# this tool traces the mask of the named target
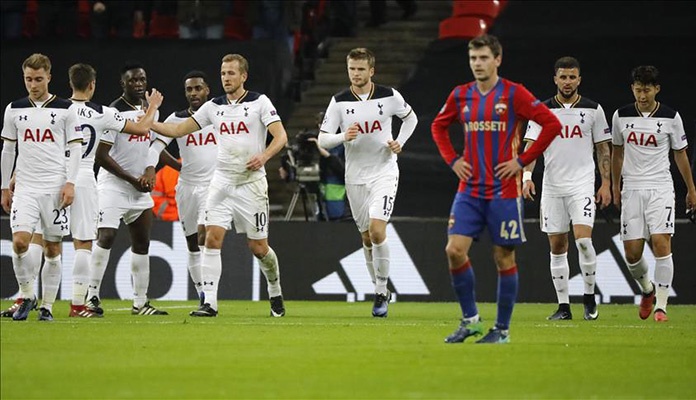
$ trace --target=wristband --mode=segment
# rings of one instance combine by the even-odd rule
[[[523,183],[527,181],[531,181],[532,179],[532,172],[530,171],[525,171],[523,172],[522,181]]]

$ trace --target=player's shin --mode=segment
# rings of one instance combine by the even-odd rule
[[[41,273],[42,285],[42,302],[41,307],[46,309],[52,312],[52,307],[56,299],[58,290],[61,282],[62,264],[60,255],[53,257],[45,257],[45,259]]]
[[[13,250],[12,255],[14,273],[19,286],[20,298],[35,298],[34,284],[35,276],[34,269],[30,262],[29,251],[17,255]]]
[[[372,242],[372,251],[376,282],[375,289],[375,293],[387,294],[387,286],[390,269],[390,254],[387,240],[386,240],[378,244]]]
[[[463,319],[473,323],[478,322],[478,312],[475,300],[475,275],[469,259],[468,261],[458,268],[449,270],[452,284],[455,294],[460,304],[462,312]]]
[[[93,247],[92,255],[90,261],[90,278],[87,298],[91,299],[93,297],[100,298],[100,288],[108,262],[111,250],[100,247],[97,243]]]
[[[569,270],[569,266],[567,258],[567,253],[557,254],[550,253],[550,268],[552,280],[555,288],[559,304],[569,304],[568,280]]]
[[[584,282],[584,294],[589,294],[594,295],[595,291],[596,275],[596,270],[597,266],[596,259],[596,252],[592,243],[592,239],[588,237],[584,238],[580,238],[576,240],[576,245],[579,255],[579,264],[582,274]]]
[[[90,268],[89,265],[92,252],[86,249],[76,249],[73,270],[73,282],[72,305],[79,306],[84,305],[88,289]]]
[[[34,277],[32,286],[37,288],[36,281],[40,272],[42,263],[43,251],[43,246],[40,244],[31,242],[29,245],[28,250],[28,257],[27,261],[33,270],[32,275]]]
[[[278,259],[273,249],[270,246],[269,249],[265,256],[259,260],[261,269],[267,281],[268,291],[269,298],[279,296],[282,294],[280,283],[280,276]]]
[[[189,251],[188,256],[188,270],[196,291],[200,295],[202,288],[202,283],[201,260],[201,251],[193,252]]]
[[[202,268],[203,291],[205,298],[205,302],[210,305],[211,309],[218,310],[217,293],[218,285],[221,274],[221,253],[220,249],[205,248],[203,252],[202,261],[201,260]]]
[[[656,309],[666,311],[670,288],[672,284],[674,272],[674,268],[672,254],[664,257],[656,257],[655,272],[656,298]]]
[[[505,330],[509,329],[512,314],[518,291],[518,274],[517,267],[515,264],[512,268],[498,272],[497,305],[497,314],[496,327],[499,329]]]
[[[363,242],[363,249],[364,255],[366,262],[366,266],[369,274],[374,285],[376,282],[375,273],[373,259],[372,247],[368,247]]]
[[[644,258],[642,257],[637,263],[633,264],[627,263],[628,268],[631,275],[639,284],[643,293],[652,293],[654,288],[654,287],[648,276],[648,266]]]
[[[134,307],[139,308],[143,307],[147,301],[147,292],[149,284],[150,274],[150,262],[149,255],[145,254],[141,254],[131,253],[131,271],[133,283],[134,295]]]

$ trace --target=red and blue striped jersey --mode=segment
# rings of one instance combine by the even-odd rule
[[[561,125],[556,116],[542,103],[538,100],[522,85],[500,78],[494,87],[486,94],[481,93],[474,82],[455,87],[432,124],[431,129],[434,140],[444,160],[451,166],[460,156],[472,167],[472,175],[467,181],[461,180],[457,191],[466,193],[474,197],[488,199],[507,199],[521,196],[520,176],[501,180],[495,176],[494,167],[515,157],[521,165],[526,165],[538,157],[560,131]],[[524,125],[527,120],[533,120],[543,127],[538,140],[524,153],[518,157]],[[448,128],[456,120],[463,126],[464,136],[464,150],[461,156],[456,153],[449,136]]]

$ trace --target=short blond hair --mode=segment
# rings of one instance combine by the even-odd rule
[[[353,48],[348,54],[346,58],[346,63],[350,60],[367,60],[368,64],[370,68],[374,68],[376,60],[374,55],[369,49],[365,48]]]
[[[34,53],[25,60],[22,65],[22,70],[28,67],[29,68],[37,70],[42,69],[49,73],[51,72],[51,63],[50,59],[46,56],[40,53]]]
[[[248,74],[249,66],[248,62],[246,58],[239,54],[226,54],[222,59],[222,63],[237,61],[239,66],[240,73],[244,73]]]

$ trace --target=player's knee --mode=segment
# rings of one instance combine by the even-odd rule
[[[60,255],[61,253],[61,242],[45,242],[44,249],[44,254],[46,258],[54,258]]]
[[[196,236],[195,234],[186,237],[186,240],[188,251],[192,252],[196,252],[200,251],[199,245],[200,246],[201,246],[205,243],[201,244],[199,243],[200,241],[197,234]]]
[[[671,242],[669,238],[657,237],[652,237],[652,248],[653,252],[656,257],[663,257],[668,256],[671,252]]]
[[[263,240],[249,240],[248,245],[249,248],[256,258],[260,259],[264,257],[268,252],[268,246],[267,241]]]
[[[453,243],[448,243],[445,248],[446,256],[447,254],[448,259],[453,260],[457,260],[462,259],[467,257],[464,247]]]
[[[16,236],[14,237],[13,238],[13,249],[17,254],[21,254],[25,253],[28,249],[28,248],[30,241],[30,237]]]
[[[549,237],[550,249],[553,254],[562,254],[568,252],[568,240],[567,235],[554,235]]]
[[[136,254],[145,255],[149,254],[149,241],[139,241],[136,243],[132,243],[131,250],[132,252]]]
[[[515,265],[515,259],[514,248],[510,249],[506,247],[495,248],[493,254],[494,261],[498,270],[506,270],[510,268]]]
[[[116,229],[105,229],[103,228],[98,230],[98,245],[105,249],[111,249],[114,243],[116,236]]]
[[[367,247],[371,247],[372,245],[372,241],[370,237],[369,231],[364,231],[366,232],[361,232],[361,238],[363,245]]]
[[[585,238],[580,238],[575,241],[578,252],[582,255],[587,258],[594,257],[595,253],[592,241],[592,239],[588,237],[583,237]]]
[[[370,239],[371,243],[378,244],[383,243],[386,239],[386,232],[376,231],[372,231],[371,229],[370,234]]]
[[[639,262],[642,256],[642,254],[638,252],[635,252],[627,251],[625,255],[626,257],[626,261],[630,264],[635,264]]]

